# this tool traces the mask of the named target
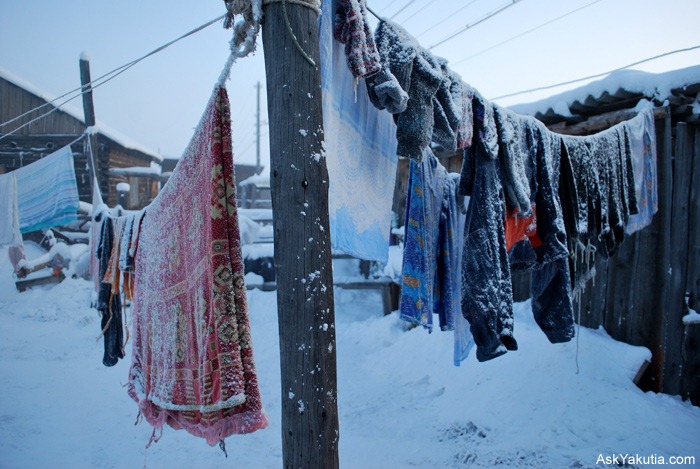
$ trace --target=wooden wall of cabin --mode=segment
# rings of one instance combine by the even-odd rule
[[[116,206],[118,196],[116,187],[120,182],[128,183],[137,196],[127,197],[127,206],[123,207],[130,210],[143,208],[155,198],[161,186],[154,179],[146,176],[142,177],[132,177],[124,175],[109,174],[108,168],[115,168],[150,167],[150,159],[145,158],[142,153],[125,148],[102,136],[98,136],[98,144],[100,151],[100,165],[102,169],[100,176],[100,186],[104,200],[111,207]]]
[[[18,86],[0,77],[0,122],[6,122],[33,109],[41,108],[29,113],[25,116],[2,128],[2,133],[10,132],[53,109],[53,106],[45,106],[46,100],[40,98]],[[82,121],[61,110],[55,110],[45,117],[34,122],[19,130],[13,135],[20,136],[29,136],[41,134],[48,135],[81,135],[84,129],[84,125]]]

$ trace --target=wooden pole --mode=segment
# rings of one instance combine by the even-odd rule
[[[83,92],[82,97],[85,122],[86,127],[90,127],[95,125],[95,117],[93,100],[91,83],[89,58],[85,52],[82,52],[79,62],[82,91]]]
[[[262,36],[266,68],[271,160],[271,181],[281,362],[283,459],[285,468],[338,468],[338,422],[334,306],[328,207],[328,175],[322,143],[323,133],[317,14],[310,8],[291,2],[284,4],[277,2],[265,6]],[[312,67],[297,49],[289,27],[293,32],[300,46],[317,64]]]
[[[94,126],[96,122],[94,108],[91,83],[89,58],[86,52],[82,52],[79,61],[80,76],[82,91],[82,98],[85,124],[86,128]],[[92,159],[90,154],[87,154],[87,163],[89,168],[90,178],[90,196],[92,198],[94,178],[91,176],[94,174],[99,182],[98,171],[98,167],[97,142],[94,134],[91,134],[86,137],[90,139],[90,143],[95,160]],[[85,145],[86,151],[90,152],[87,145]]]

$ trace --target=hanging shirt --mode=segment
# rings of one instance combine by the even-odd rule
[[[67,224],[77,219],[77,211],[79,207],[79,200],[72,151],[70,146],[66,146],[47,156],[31,164],[15,170],[17,185],[20,231],[25,233]]]

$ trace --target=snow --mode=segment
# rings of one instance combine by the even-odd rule
[[[452,365],[452,333],[408,329],[394,314],[382,317],[380,293],[336,290],[336,319],[341,468],[417,467],[594,468],[601,455],[605,458],[618,454],[664,457],[693,456],[700,462],[700,409],[674,396],[642,392],[631,381],[650,351],[614,341],[603,330],[580,329],[579,340],[552,346],[534,323],[529,303],[515,304],[515,333],[521,349],[485,363],[478,363],[472,354],[459,368]],[[0,249],[0,379],[4,386],[0,405],[0,467],[114,467],[189,468],[228,467],[281,468],[281,399],[296,399],[288,390],[281,390],[276,292],[248,291],[253,342],[263,400],[270,420],[270,428],[252,434],[227,438],[228,460],[221,451],[184,432],[165,428],[159,441],[145,450],[153,429],[144,421],[134,426],[138,410],[125,391],[130,358],[121,361],[111,369],[101,365],[103,343],[98,338],[100,323],[97,312],[89,307],[93,283],[70,278],[52,287],[39,287],[20,293],[15,290],[6,248]]]
[[[161,175],[160,166],[153,167],[153,166],[148,167],[136,166],[135,167],[115,168],[110,168],[109,170],[110,174],[117,175],[129,175],[127,176],[140,175],[146,176],[155,175]]]
[[[130,186],[129,184],[124,182],[121,182],[116,185],[116,190],[119,192],[129,192],[130,190]]]
[[[509,106],[509,109],[521,114],[534,115],[540,112],[544,113],[550,108],[559,115],[570,116],[569,106],[576,101],[582,102],[589,96],[598,98],[605,93],[613,94],[620,88],[632,93],[640,93],[647,97],[663,101],[669,97],[672,89],[685,87],[692,84],[700,83],[700,65],[699,65],[662,73],[652,73],[635,70],[623,70],[612,73],[604,78],[572,90],[566,91],[535,102]]]
[[[682,319],[684,325],[696,324],[700,324],[700,314],[696,311],[692,309],[690,309],[688,314],[685,315]]]
[[[240,186],[244,186],[248,185],[253,184],[260,188],[270,188],[270,181],[269,174],[256,174],[245,179],[239,183]]]

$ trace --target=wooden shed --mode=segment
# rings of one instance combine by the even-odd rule
[[[86,129],[81,113],[67,106],[56,109],[52,99],[28,83],[4,69],[0,68],[0,122],[7,122],[17,117],[22,117],[0,128],[0,174],[28,165],[75,141]],[[117,205],[117,183],[124,182],[131,184],[125,208],[136,209],[144,207],[156,196],[160,188],[160,165],[162,158],[156,153],[140,147],[114,131],[99,124],[94,129],[96,145],[94,152],[97,178],[105,201],[111,206]],[[85,138],[71,145],[73,153],[80,200],[91,203],[91,175],[88,163],[89,149]],[[45,117],[30,123],[34,119],[49,112]],[[5,136],[21,127],[17,132]]]

